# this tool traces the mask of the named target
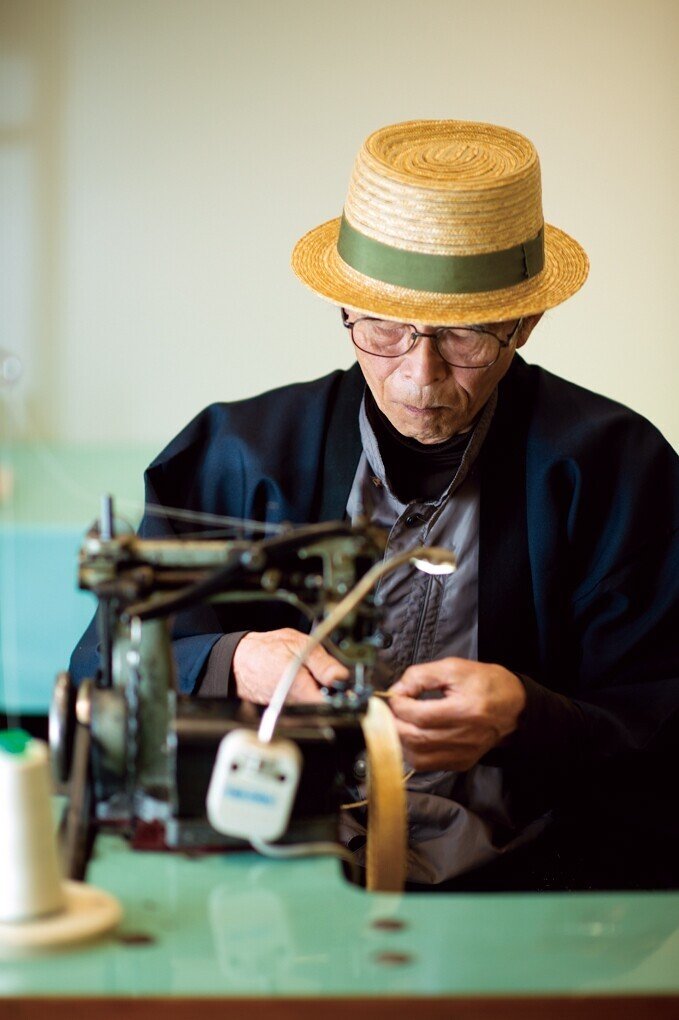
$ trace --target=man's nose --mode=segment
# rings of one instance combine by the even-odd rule
[[[434,339],[430,334],[419,335],[412,349],[404,357],[406,375],[419,385],[424,386],[438,381],[446,377],[448,370],[448,365],[439,354]]]

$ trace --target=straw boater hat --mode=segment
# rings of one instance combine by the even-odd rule
[[[293,269],[300,279],[317,293],[335,303],[372,316],[445,325],[503,321],[543,311],[561,303],[577,291],[588,276],[588,259],[581,246],[564,232],[543,222],[539,160],[533,143],[518,133],[489,124],[459,121],[412,121],[382,128],[367,138],[356,160],[343,215],[313,229],[298,242],[292,256]]]

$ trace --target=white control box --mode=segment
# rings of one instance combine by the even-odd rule
[[[302,755],[295,743],[282,739],[265,743],[260,741],[254,732],[247,730],[234,730],[222,739],[219,747],[206,799],[207,815],[211,825],[218,831],[226,835],[269,842],[280,838],[286,830],[301,775]]]

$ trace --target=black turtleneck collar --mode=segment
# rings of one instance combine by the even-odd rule
[[[473,431],[453,436],[447,440],[434,444],[423,444],[400,433],[378,407],[370,390],[366,386],[365,405],[368,420],[375,434],[390,487],[401,502],[406,503],[416,500],[433,500],[438,498],[451,482],[459,467]]]

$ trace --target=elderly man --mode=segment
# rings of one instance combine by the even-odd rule
[[[306,285],[338,306],[359,362],[351,370],[201,413],[146,472],[148,502],[270,521],[309,521],[367,517],[390,530],[387,556],[424,543],[455,547],[460,567],[452,577],[432,577],[403,566],[381,585],[387,638],[379,662],[407,759],[415,771],[409,782],[410,880],[414,888],[539,888],[677,884],[676,739],[678,727],[677,608],[679,492],[676,456],[652,426],[630,410],[526,364],[517,356],[544,312],[573,295],[587,278],[588,260],[576,241],[543,221],[539,164],[533,144],[514,132],[484,124],[434,120],[389,126],[368,137],[356,161],[343,216],[311,231],[296,245],[292,266]],[[228,693],[263,704],[305,636],[286,608],[205,609],[181,615],[174,630],[181,689],[202,696]],[[345,675],[344,667],[320,647],[298,677],[292,695],[298,701],[319,699],[319,687]],[[75,652],[71,671],[78,677],[96,666],[91,632]],[[364,831],[360,814],[346,820],[346,839],[359,855]],[[148,515],[142,532],[167,535],[172,526]]]

